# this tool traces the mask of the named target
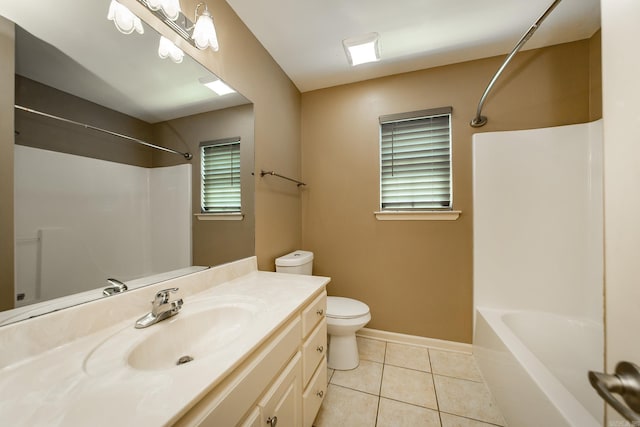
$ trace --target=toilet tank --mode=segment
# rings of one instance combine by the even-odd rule
[[[300,250],[297,250],[293,252],[282,256],[276,259],[275,263],[276,265],[276,272],[295,274],[312,275],[313,256],[314,257],[312,252]]]

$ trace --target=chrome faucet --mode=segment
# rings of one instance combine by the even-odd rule
[[[107,281],[111,286],[108,287],[103,289],[103,295],[106,296],[115,295],[113,294],[121,293],[129,289],[128,288],[123,282],[113,278],[108,278]]]
[[[181,309],[183,305],[183,301],[182,298],[175,300],[170,300],[170,294],[178,292],[178,288],[170,288],[157,292],[153,301],[152,302],[152,311],[136,321],[135,328],[145,328],[177,314]]]

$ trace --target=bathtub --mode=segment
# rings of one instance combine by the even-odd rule
[[[604,413],[604,404],[588,382],[587,374],[589,370],[603,371],[604,367],[603,356],[603,326],[592,321],[566,317],[546,312],[501,310],[478,307],[476,311],[476,324],[474,334],[474,353],[479,367],[508,425],[514,427],[565,427],[594,427],[603,425]]]

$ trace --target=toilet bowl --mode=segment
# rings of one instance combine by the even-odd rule
[[[349,298],[330,296],[327,299],[327,308],[326,313],[328,340],[328,357],[327,364],[330,369],[343,370],[355,369],[359,364],[359,358],[356,337],[356,332],[367,324],[371,319],[369,307],[363,302]],[[276,272],[312,275],[313,252],[299,250],[276,259]]]
[[[341,297],[329,296],[327,299],[327,308],[326,312],[327,326],[327,331],[329,336],[328,351],[328,366],[330,369],[343,370],[348,370],[356,368],[359,364],[359,358],[356,337],[356,332],[365,326],[371,319],[369,308],[366,304],[357,300]]]

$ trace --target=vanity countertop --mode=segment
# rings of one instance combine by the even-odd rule
[[[324,277],[291,275],[254,270],[195,293],[184,292],[184,309],[177,315],[145,329],[134,329],[135,320],[150,309],[150,304],[136,315],[97,329],[36,354],[6,363],[0,369],[0,419],[3,425],[20,426],[159,426],[172,424],[229,374],[297,311],[323,291],[329,279]],[[228,338],[225,345],[186,364],[160,368],[133,368],[129,362],[132,347],[120,337],[135,337],[134,341],[154,334],[166,340],[169,346],[175,337],[171,336],[171,323],[190,315],[207,305],[221,302],[242,303],[243,299],[260,302],[251,316],[250,326]],[[47,322],[46,331],[56,330],[54,315],[51,320],[47,315],[10,326],[15,329],[8,334],[0,333],[3,352],[11,352],[20,342],[13,339],[22,327],[34,331],[32,321]],[[138,299],[142,293],[149,301],[157,290],[156,286],[136,290]],[[229,275],[218,267],[198,274],[202,280],[216,274]],[[114,299],[108,307],[95,303],[93,316],[100,316],[99,308],[113,314]],[[160,287],[179,286],[182,282],[166,281]],[[68,328],[70,323],[61,321],[59,327]]]

